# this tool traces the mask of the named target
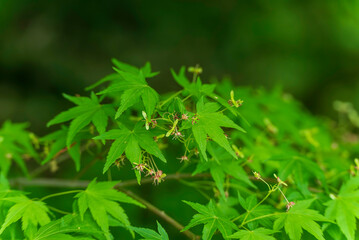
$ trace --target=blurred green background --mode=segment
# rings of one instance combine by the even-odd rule
[[[85,94],[83,88],[112,72],[110,58],[115,57],[124,62],[141,66],[147,61],[151,62],[154,70],[159,70],[163,73],[151,81],[151,85],[160,92],[174,90],[179,87],[173,82],[169,71],[171,67],[177,70],[181,65],[191,65],[200,64],[204,69],[203,78],[207,80],[211,78],[229,76],[239,85],[246,85],[271,87],[278,84],[282,85],[285,90],[304,102],[311,111],[317,114],[333,115],[332,102],[337,99],[359,104],[359,1],[346,0],[336,1],[266,1],[262,0],[242,1],[140,1],[136,0],[126,1],[54,1],[36,0],[32,1],[0,0],[0,122],[6,119],[31,122],[31,130],[41,134],[46,133],[45,123],[58,112],[67,108],[70,104],[61,97],[61,92]]]

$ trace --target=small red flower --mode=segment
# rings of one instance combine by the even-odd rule
[[[187,156],[186,155],[182,156],[181,157],[176,159],[179,159],[181,163],[184,161],[188,161],[189,160]]]
[[[163,173],[162,170],[158,170],[154,175],[153,177],[153,181],[154,185],[157,185],[163,181],[164,181],[164,177],[167,175]]]
[[[286,206],[287,207],[287,211],[290,211],[288,210],[296,204],[292,201],[293,202],[289,202]]]
[[[143,172],[146,167],[146,165],[142,163],[136,164],[138,163],[134,163],[136,166],[133,168],[135,169],[139,171],[139,172]]]
[[[149,169],[146,175],[147,176],[151,176],[155,175],[155,171],[153,169]]]
[[[187,114],[182,114],[181,119],[184,120],[188,120],[188,118],[189,118]]]
[[[181,132],[176,129],[176,131],[172,133],[173,136],[174,134],[173,139],[177,139],[185,136],[181,133]]]
[[[197,124],[198,118],[197,114],[196,113],[192,118],[192,124],[193,126],[196,122]]]
[[[256,179],[260,179],[261,177],[260,173],[258,172],[253,172],[254,176]]]
[[[157,125],[157,121],[155,120],[151,120],[152,128],[155,128]]]

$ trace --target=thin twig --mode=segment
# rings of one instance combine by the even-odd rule
[[[51,162],[49,162],[37,168],[31,172],[30,171],[29,177],[32,178],[36,177],[50,168],[51,168]],[[57,156],[59,157],[54,158],[54,162],[55,160],[57,164],[59,164],[67,160],[72,157],[67,153],[69,152],[61,152],[61,155]],[[91,142],[87,145],[81,146],[80,151],[81,152],[85,151],[86,149],[95,145],[95,143],[93,142]]]
[[[43,178],[39,178],[30,180],[26,178],[21,177],[17,178],[11,179],[9,181],[11,186],[36,186],[43,187],[66,188],[86,188],[90,181],[86,180],[69,180],[65,179]],[[194,175],[187,173],[180,174],[176,173],[177,174],[171,174],[166,176],[165,180],[177,180],[191,178],[193,179],[198,178],[203,178],[210,177],[210,173],[206,173]],[[118,183],[114,188],[126,187],[131,186],[138,185],[137,180],[129,180]],[[153,182],[153,178],[144,178],[141,182],[141,184],[147,184]]]
[[[121,188],[119,188],[119,190],[125,193],[129,196],[146,206],[146,208],[163,219],[170,224],[180,231],[185,227],[179,223],[174,219],[168,215],[162,210],[159,209],[150,203],[140,197],[132,192],[128,190]],[[181,232],[188,237],[188,238],[194,240],[199,239],[201,238],[188,230]]]

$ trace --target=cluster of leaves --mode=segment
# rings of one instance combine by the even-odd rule
[[[111,181],[111,173],[127,163],[132,169],[139,185],[144,177],[156,184],[162,183],[169,174],[192,174],[193,180],[183,183],[204,195],[203,199],[176,199],[166,196],[167,201],[175,201],[184,206],[188,205],[197,212],[182,231],[194,228],[195,233],[191,233],[186,236],[200,236],[205,240],[217,238],[269,240],[276,239],[356,239],[356,220],[359,216],[359,160],[353,161],[359,152],[357,113],[351,105],[339,102],[334,105],[341,117],[339,122],[313,116],[289,95],[278,89],[270,91],[245,87],[235,88],[229,80],[207,84],[202,83],[200,76],[202,69],[198,66],[188,68],[193,77],[188,79],[185,66],[177,73],[172,70],[173,78],[183,89],[175,93],[160,95],[146,82],[159,74],[152,71],[149,62],[142,68],[134,67],[113,59],[115,73],[109,75],[86,89],[91,92],[90,97],[63,95],[76,106],[58,114],[47,125],[61,124],[60,129],[40,138],[25,130],[27,125],[5,122],[0,130],[0,165],[1,169],[0,202],[0,238],[8,239],[124,239],[113,234],[115,228],[127,229],[131,237],[140,236],[145,239],[170,239],[161,224],[157,222],[158,232],[150,229],[132,226],[121,203],[128,203],[144,209],[148,201],[133,198],[122,192],[117,182]],[[72,190],[50,194],[40,198],[33,198],[26,192],[14,190],[17,179],[8,177],[22,174],[30,179],[42,173],[42,169],[50,169],[54,175],[66,153],[73,159],[77,176],[75,182],[80,178],[97,162],[102,170],[97,176],[85,176],[90,182],[85,190]],[[67,197],[72,194],[72,207],[69,213],[48,204],[47,199],[62,196]],[[183,165],[173,173],[158,167],[179,164]],[[44,166],[29,173],[28,169],[40,164]],[[195,181],[197,175],[209,181]],[[98,181],[92,178],[104,179],[107,175],[108,181]],[[178,159],[173,159],[173,145]]]

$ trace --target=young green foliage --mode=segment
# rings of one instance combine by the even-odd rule
[[[148,115],[151,116],[159,100],[159,97],[157,92],[147,84],[146,79],[157,75],[157,73],[151,73],[151,65],[148,63],[141,69],[124,64],[114,59],[113,62],[115,66],[113,69],[117,72],[111,80],[112,81],[111,85],[104,90],[98,93],[99,95],[106,94],[113,94],[122,93],[120,106],[116,113],[115,118],[119,118],[123,112],[132,106],[141,99],[144,106]],[[102,84],[104,81],[101,81]]]
[[[75,197],[78,198],[78,209],[82,220],[88,208],[93,218],[96,222],[103,232],[107,233],[109,231],[109,227],[108,214],[109,214],[117,220],[121,222],[125,226],[131,226],[128,218],[123,209],[117,202],[128,203],[133,204],[141,207],[145,207],[142,204],[124,194],[112,188],[117,184],[113,182],[96,182],[96,178],[88,185],[87,189],[77,194]]]
[[[355,232],[357,228],[357,224],[356,219],[359,219],[359,176],[351,179],[345,184],[341,187],[338,196],[333,195],[333,199],[326,203],[327,207],[325,214],[326,217],[332,220],[336,220],[336,222],[343,233],[347,239],[351,240],[355,240]]]
[[[9,201],[15,204],[9,209],[5,219],[0,229],[0,236],[4,231],[5,229],[13,223],[21,219],[22,223],[22,229],[27,237],[32,238],[37,231],[37,228],[39,225],[42,226],[50,222],[50,219],[48,215],[49,210],[43,202],[39,201],[35,201],[30,199],[23,195],[18,197],[14,197],[2,198],[1,201]]]
[[[134,126],[133,130],[129,130],[123,125],[118,129],[113,129],[95,138],[95,139],[108,140],[115,140],[112,144],[107,156],[106,162],[103,170],[104,174],[112,164],[125,152],[127,157],[131,163],[141,163],[141,148],[147,152],[157,157],[164,162],[166,162],[166,160],[153,138],[155,135],[143,127],[143,123],[139,122]]]
[[[190,206],[198,212],[198,214],[194,215],[192,219],[188,225],[181,231],[187,230],[195,226],[200,224],[204,224],[202,235],[203,240],[207,240],[211,239],[216,230],[219,230],[224,238],[228,238],[232,233],[233,229],[237,231],[237,226],[232,222],[224,217],[222,217],[220,213],[216,208],[215,204],[211,200],[208,205],[209,206],[205,206],[198,203],[194,203],[187,201],[183,201]]]
[[[324,240],[323,233],[320,226],[316,221],[330,221],[323,216],[317,211],[310,209],[308,209],[314,200],[306,200],[302,201],[296,203],[288,212],[280,214],[277,219],[274,223],[274,229],[279,230],[284,227],[285,230],[291,240],[300,240],[303,232],[303,229],[307,231],[317,239]]]
[[[245,87],[236,88],[228,81],[207,84],[202,82],[199,76],[203,70],[199,65],[187,68],[193,78],[187,78],[185,66],[177,74],[172,70],[173,79],[183,88],[177,92],[160,96],[146,81],[159,73],[152,73],[150,63],[138,68],[113,59],[115,73],[109,75],[86,89],[102,88],[97,92],[92,92],[89,97],[63,95],[76,105],[56,116],[48,125],[64,123],[60,129],[46,135],[38,140],[35,135],[25,130],[28,124],[16,124],[6,121],[0,130],[0,238],[35,240],[91,239],[104,240],[132,237],[141,237],[148,240],[169,240],[168,234],[158,222],[157,232],[147,228],[130,226],[135,216],[148,216],[129,208],[126,213],[133,213],[128,217],[120,203],[128,203],[143,207],[159,216],[179,229],[185,218],[190,222],[182,231],[191,238],[216,239],[249,239],[262,240],[285,239],[296,240],[303,239],[354,240],[358,234],[356,226],[359,215],[359,159],[355,159],[359,153],[358,129],[356,123],[357,113],[352,106],[344,103],[335,104],[341,118],[338,122],[313,116],[289,95],[276,88],[270,91]],[[194,216],[177,206],[181,199],[198,212]],[[143,185],[128,191],[136,182],[125,170],[131,168],[135,170],[137,181]],[[47,187],[73,188],[78,187],[87,189],[56,192]],[[183,239],[179,232],[169,227],[171,239]],[[157,184],[165,182],[164,187],[153,188],[146,185],[151,182]],[[65,161],[68,155],[75,161],[75,169]],[[24,189],[32,194],[27,196],[10,188]],[[14,160],[24,173],[11,165]],[[36,179],[30,181],[22,176],[27,174]],[[93,180],[88,185],[88,180],[96,177],[102,181]],[[35,197],[47,194],[41,201]],[[130,195],[117,191],[117,186]],[[208,205],[202,205],[198,202],[209,201]],[[127,179],[118,186],[119,179]],[[43,199],[52,199],[44,204]],[[126,166],[125,159],[131,163]]]
[[[275,231],[268,229],[262,228],[258,228],[256,229],[251,231],[247,230],[241,230],[229,236],[229,238],[233,239],[248,240],[275,240],[275,238],[270,234],[273,234]]]
[[[53,221],[41,227],[34,236],[33,240],[65,240],[70,239],[68,240],[81,239],[95,239],[90,236],[92,235],[96,236],[103,232],[97,230],[94,226],[87,222],[82,222],[78,221],[78,217],[74,215],[65,215],[65,216],[55,221]]]
[[[197,103],[197,118],[196,122],[192,127],[192,131],[195,139],[199,147],[201,153],[205,160],[209,160],[206,153],[207,143],[207,136],[208,136],[219,145],[225,149],[235,158],[237,158],[235,153],[230,146],[224,132],[221,127],[233,128],[241,131],[246,132],[226,116],[219,112],[217,112],[221,106],[215,103],[208,103],[204,104],[203,96]]]
[[[61,123],[71,121],[67,135],[66,144],[69,149],[75,137],[80,131],[82,129],[92,122],[100,134],[106,131],[106,129],[108,122],[108,118],[113,115],[113,107],[109,104],[100,104],[100,100],[92,91],[91,98],[85,97],[74,97],[64,94],[64,97],[70,101],[76,104],[77,106],[70,109],[59,114],[50,121],[49,121],[47,125],[48,127],[52,125]]]
[[[158,233],[151,229],[134,227],[130,227],[130,229],[134,231],[142,237],[144,238],[141,240],[169,240],[168,234],[167,233],[160,223],[157,220],[157,229]]]
[[[1,172],[6,176],[11,166],[11,162],[14,160],[26,176],[28,173],[23,157],[24,154],[27,154],[37,160],[39,159],[38,155],[33,145],[33,140],[38,145],[37,139],[35,135],[25,130],[29,125],[25,123],[19,124],[12,123],[11,121],[5,121],[0,129],[0,164]]]

